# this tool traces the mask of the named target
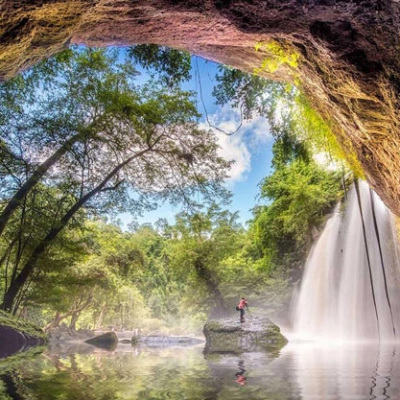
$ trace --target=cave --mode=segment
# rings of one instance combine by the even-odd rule
[[[73,44],[84,44],[89,46],[128,45],[147,43],[163,45],[185,50],[202,57],[271,79],[293,82],[300,86],[318,112],[332,124],[335,133],[345,151],[356,154],[368,182],[396,215],[400,215],[400,188],[397,170],[400,165],[399,108],[400,80],[399,22],[400,4],[398,0],[151,0],[142,1],[132,0],[9,0],[1,5],[2,18],[0,24],[0,80],[6,80],[41,60],[58,52]],[[262,67],[265,59],[275,60],[277,67],[272,70]],[[282,54],[293,55],[294,62],[284,58]]]

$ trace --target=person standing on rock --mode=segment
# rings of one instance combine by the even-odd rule
[[[240,311],[240,322],[243,323],[245,322],[245,317],[244,319],[245,311],[245,307],[248,307],[248,302],[246,298],[242,297],[237,306],[237,310]]]

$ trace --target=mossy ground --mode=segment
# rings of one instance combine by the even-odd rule
[[[21,332],[26,335],[42,339],[45,343],[47,341],[47,337],[45,333],[38,327],[26,321],[19,320],[19,319],[3,311],[0,311],[0,326],[4,326],[12,328]]]

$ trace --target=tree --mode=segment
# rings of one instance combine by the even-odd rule
[[[24,297],[23,314],[41,311],[45,319],[37,322],[45,325],[45,329],[49,330],[59,325],[62,320],[69,323],[70,328],[75,329],[78,322],[82,320],[86,327],[100,327],[104,324],[118,326],[134,326],[135,318],[144,313],[144,301],[137,286],[145,268],[143,252],[132,238],[132,233],[123,232],[116,226],[99,221],[86,221],[83,228],[67,230],[70,237],[69,245],[65,240],[62,247],[58,249],[58,259],[54,256],[33,275],[29,289]]]
[[[211,310],[211,314],[215,316],[224,316],[227,312],[227,308],[221,288],[223,273],[219,267],[222,260],[236,251],[237,238],[242,231],[242,227],[237,222],[237,213],[233,214],[214,205],[205,212],[199,212],[194,214],[180,213],[176,218],[176,223],[172,228],[173,236],[168,245],[168,253],[171,266],[175,271],[176,278],[191,283],[192,290],[197,286],[196,303],[207,310]],[[193,292],[188,296],[193,300]]]
[[[261,115],[266,116],[272,122],[274,118],[274,113],[279,103],[284,99],[289,100],[293,98],[293,88],[284,83],[265,79],[254,74],[249,74],[230,67],[223,66],[219,66],[219,73],[216,77],[217,84],[212,91],[218,105],[230,104],[232,107],[241,109],[244,118],[248,119],[255,115]]]
[[[322,118],[298,87],[291,84],[267,80],[255,74],[251,75],[231,68],[221,66],[216,79],[218,83],[212,91],[218,105],[229,104],[233,107],[240,109],[244,118],[250,118],[255,115],[264,116],[268,120],[271,132],[281,149],[285,151],[286,156],[307,159],[310,155],[319,152],[326,153],[330,159],[344,163],[350,168],[355,176],[363,176],[360,166],[354,153],[349,148],[347,152],[343,152],[343,146],[338,141],[332,130],[333,122]],[[274,158],[274,164],[283,161],[279,159],[279,154],[275,151]],[[293,146],[292,149],[284,149],[285,146]]]
[[[171,87],[178,85],[182,82],[190,79],[191,57],[188,52],[178,50],[163,46],[159,46],[154,44],[142,44],[129,48],[128,54],[132,59],[133,61],[154,75],[158,74],[160,79],[166,86]]]
[[[231,68],[221,67],[217,78],[218,84],[213,91],[218,104],[229,104],[241,109],[244,117],[249,118],[255,114],[265,116],[269,123],[270,131],[274,137],[272,166],[275,171],[261,182],[260,198],[265,200],[268,204],[254,208],[254,218],[249,234],[253,236],[258,249],[258,256],[265,270],[280,266],[284,269],[292,264],[301,262],[308,250],[312,239],[311,231],[313,227],[319,227],[325,216],[341,196],[340,173],[329,171],[314,160],[315,154],[322,153],[338,163],[346,158],[332,133],[330,123],[323,120],[305,99],[300,90],[292,85],[264,80],[256,75],[249,75]],[[357,172],[357,165],[350,160],[352,169]]]
[[[311,160],[308,163],[301,159],[297,159],[291,163],[277,168],[271,176],[265,178],[261,185],[261,198],[268,200],[269,204],[256,208],[252,228],[254,232],[256,241],[267,264],[270,268],[277,265],[287,265],[296,260],[301,262],[310,248],[313,236],[312,231],[313,227],[319,228],[327,215],[340,198],[340,173],[328,171]]]
[[[26,72],[26,78],[39,73],[38,84],[34,87],[35,100],[27,103],[28,97],[24,97],[23,107],[9,107],[4,103],[5,110],[2,115],[12,115],[12,119],[2,118],[2,139],[11,154],[18,154],[13,159],[15,165],[22,160],[25,169],[17,174],[17,179],[12,179],[3,194],[2,218],[4,248],[12,247],[9,253],[14,257],[13,246],[15,221],[20,218],[21,202],[30,201],[37,191],[45,191],[50,198],[53,212],[47,228],[30,240],[16,272],[8,282],[2,308],[12,311],[17,296],[42,258],[67,225],[80,222],[77,217],[83,210],[87,215],[122,209],[136,213],[147,207],[151,198],[195,205],[191,199],[199,190],[205,202],[210,196],[223,195],[224,191],[220,185],[230,164],[218,157],[216,139],[211,132],[199,130],[196,121],[198,115],[190,93],[174,87],[167,91],[156,81],[140,86],[133,83],[136,72],[129,61],[121,62],[119,52],[79,48],[71,51],[50,67],[55,74],[42,76],[43,64],[40,71]],[[44,204],[38,203],[23,217],[32,224],[42,216]]]

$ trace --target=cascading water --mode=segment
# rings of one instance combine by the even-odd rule
[[[365,182],[359,182],[358,193],[354,187],[350,190],[345,206],[338,205],[333,215],[328,221],[321,235],[311,251],[306,264],[300,291],[292,306],[292,330],[286,334],[292,339],[349,342],[369,340],[382,341],[391,341],[400,338],[400,276],[398,264],[398,245],[392,214]]]

